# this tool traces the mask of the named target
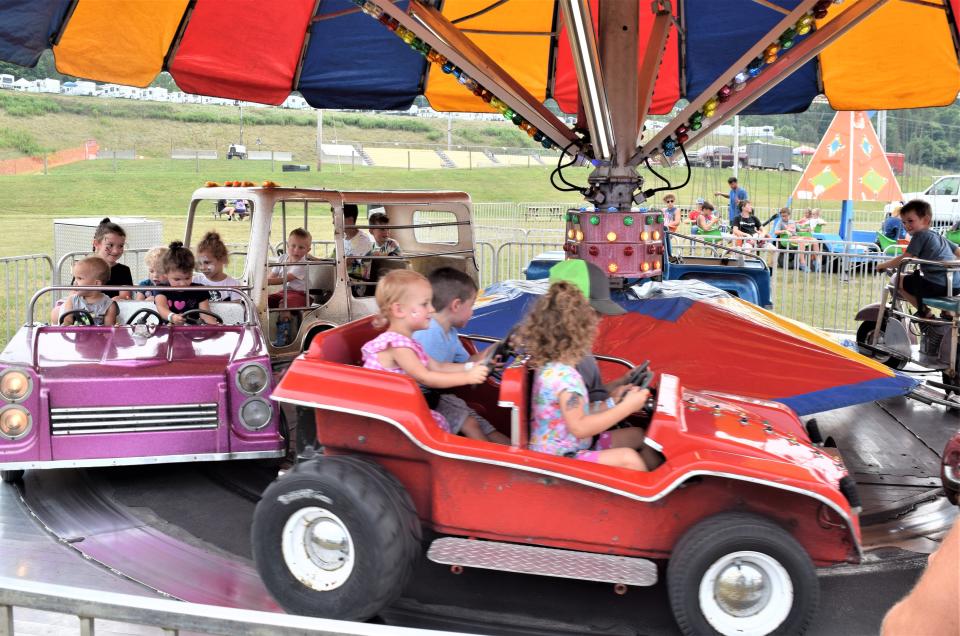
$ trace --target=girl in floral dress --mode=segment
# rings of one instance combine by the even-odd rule
[[[380,312],[374,319],[374,327],[387,326],[386,331],[364,345],[361,350],[365,368],[407,374],[423,386],[437,389],[450,388],[463,385],[484,383],[489,370],[485,365],[477,365],[472,362],[460,363],[441,363],[431,359],[425,352],[420,344],[412,338],[414,332],[428,328],[434,312],[432,304],[432,288],[427,279],[419,273],[408,270],[395,270],[390,272],[377,283],[375,298]],[[448,424],[443,416],[435,411],[430,412],[441,430],[449,432]]]
[[[575,368],[579,360],[591,350],[598,318],[579,288],[569,282],[555,282],[536,303],[521,326],[517,338],[530,358],[530,364],[537,368],[532,391],[531,427],[529,448],[536,451],[636,470],[648,470],[638,451],[627,446],[623,430],[607,430],[643,407],[649,395],[649,390],[632,387],[614,405],[594,404],[592,411],[585,383]]]

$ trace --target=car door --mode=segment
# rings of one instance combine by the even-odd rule
[[[952,216],[960,211],[960,175],[952,175],[943,177],[934,183],[927,192],[925,197],[932,207],[935,218],[939,217],[944,218]]]

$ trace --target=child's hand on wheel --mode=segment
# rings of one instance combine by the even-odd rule
[[[468,374],[468,384],[480,384],[484,382],[489,373],[489,369],[487,365],[481,364],[473,367],[465,372]]]

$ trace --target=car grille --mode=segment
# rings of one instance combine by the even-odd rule
[[[204,403],[203,404],[149,405],[101,407],[82,407],[52,408],[50,421],[53,435],[78,435],[82,434],[209,429],[216,428],[218,424],[217,403]]]

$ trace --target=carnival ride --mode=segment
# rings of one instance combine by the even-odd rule
[[[265,20],[260,2],[243,0],[227,5],[210,0],[125,5],[109,9],[89,0],[51,0],[23,13],[17,6],[0,8],[0,22],[18,37],[0,37],[0,59],[30,65],[50,43],[60,71],[99,80],[144,85],[166,67],[184,90],[278,104],[295,87],[316,107],[401,108],[422,92],[440,110],[495,110],[546,148],[570,156],[551,175],[559,187],[580,192],[595,209],[569,222],[574,234],[568,253],[597,263],[615,278],[646,279],[660,274],[645,255],[658,254],[662,242],[640,232],[625,246],[619,239],[637,205],[660,190],[683,186],[646,187],[637,169],[659,156],[686,155],[685,147],[734,114],[802,111],[822,89],[835,109],[908,108],[953,103],[960,84],[955,42],[957,1],[920,3],[901,0],[832,0],[636,2],[569,0],[535,2],[422,2],[294,0]],[[286,494],[286,501],[311,503],[290,528],[313,548],[292,556],[306,579],[320,571],[334,572],[334,588],[353,585],[340,557],[352,555],[350,530],[328,509],[320,486]],[[704,619],[715,632],[732,633],[744,625],[737,613],[777,610],[762,632],[784,625],[800,602],[781,617],[782,603],[770,603],[769,592],[789,584],[808,591],[806,580],[760,559],[750,576],[731,583],[737,594],[746,585],[759,595],[747,606],[695,604],[682,628],[694,632]],[[735,390],[705,406],[729,427],[745,426],[833,466],[792,414],[766,432],[761,416],[781,409]],[[325,442],[323,411],[335,397],[316,391],[294,399],[323,408],[305,417]],[[670,111],[681,97],[688,101],[660,132],[646,135],[642,126],[650,113]],[[819,374],[822,363],[853,359],[819,342],[807,371]],[[563,175],[564,167],[578,161],[594,166],[586,185],[571,184]],[[572,131],[542,104],[548,96],[569,112],[578,111],[579,127]],[[922,33],[907,56],[887,46],[903,33]],[[384,507],[415,523],[399,495],[384,495]],[[868,366],[865,382],[897,383],[900,376]],[[344,449],[367,455],[368,435],[346,436]],[[357,327],[354,323],[316,336],[316,348]],[[729,561],[718,555],[717,569],[709,580],[726,585]],[[379,468],[361,468],[362,462],[336,459],[361,474],[390,470],[390,459]],[[245,47],[221,47],[218,38],[225,30],[245,40]],[[928,492],[895,499],[916,507],[930,502]],[[593,472],[573,488],[595,488],[604,480]],[[607,232],[580,238],[585,219]],[[289,479],[317,467],[321,456],[302,463]],[[419,520],[444,511],[415,504]],[[840,480],[830,480],[831,498],[841,501]],[[417,422],[397,430],[416,441]],[[762,369],[781,369],[780,350]],[[682,320],[689,303],[668,303]],[[757,451],[755,441],[737,447],[747,457]],[[858,382],[851,381],[839,393],[854,394]],[[349,421],[380,433],[374,422]],[[785,322],[777,328],[796,335],[795,327]],[[659,404],[680,409],[675,398]],[[807,393],[829,395],[831,386]],[[738,445],[726,431],[723,444]],[[804,512],[790,522],[807,523]],[[378,489],[391,479],[381,473]],[[608,549],[594,544],[588,554]],[[878,509],[896,516],[888,504]],[[696,385],[680,374],[683,386]],[[287,377],[299,377],[296,364]],[[476,457],[499,451],[477,450]],[[431,520],[441,531],[443,518]],[[310,366],[309,355],[296,362]],[[707,417],[695,411],[691,421]]]

